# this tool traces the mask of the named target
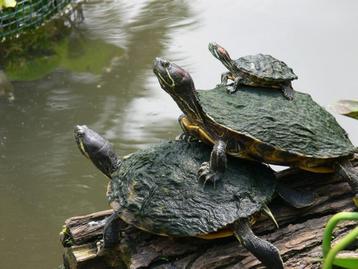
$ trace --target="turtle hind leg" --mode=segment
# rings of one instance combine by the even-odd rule
[[[281,88],[284,96],[289,100],[293,100],[295,92],[292,86],[291,82],[286,82],[288,83],[283,84]]]
[[[348,159],[344,161],[337,164],[337,171],[339,176],[340,176],[347,181],[351,188],[354,195],[353,200],[354,204],[358,207],[358,171],[354,168],[352,164]]]
[[[278,249],[272,244],[267,241],[260,238],[255,235],[252,231],[250,227],[249,223],[247,219],[240,219],[234,223],[234,234],[236,238],[240,241],[245,248],[249,251],[258,259],[269,269],[283,269],[284,267],[283,262]]]
[[[316,200],[316,194],[302,191],[298,191],[287,186],[281,182],[277,184],[277,188],[276,190],[278,195],[287,203],[295,208],[304,208],[310,206],[314,204]]]

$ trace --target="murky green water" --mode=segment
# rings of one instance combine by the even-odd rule
[[[151,71],[151,65],[155,56],[163,56],[182,65],[190,71],[198,88],[209,88],[218,83],[220,74],[225,69],[207,50],[208,41],[216,41],[226,47],[233,56],[262,52],[271,54],[292,66],[300,79],[293,84],[296,89],[308,92],[322,105],[327,105],[343,98],[358,98],[357,64],[358,60],[358,28],[358,1],[287,1],[283,0],[217,1],[118,1],[113,0],[83,5],[85,20],[81,27],[79,35],[71,37],[66,45],[71,47],[74,54],[62,55],[65,59],[58,62],[58,67],[41,79],[14,83],[16,100],[11,104],[0,101],[0,269],[25,268],[29,269],[56,268],[61,262],[61,246],[58,239],[58,234],[65,219],[71,216],[89,213],[107,208],[104,196],[107,180],[78,151],[73,141],[72,129],[75,124],[86,124],[103,134],[113,142],[119,154],[127,154],[148,144],[175,137],[179,130],[176,120],[179,112],[174,102],[160,88]],[[353,142],[358,145],[358,124],[354,120],[337,116],[339,121],[349,133]],[[88,59],[81,59],[81,64],[69,64],[68,59],[83,51],[87,51]],[[83,66],[83,60],[88,66],[87,70],[75,66]]]

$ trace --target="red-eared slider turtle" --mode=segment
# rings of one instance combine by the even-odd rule
[[[243,85],[259,87],[274,88],[281,89],[284,95],[287,99],[292,100],[294,96],[294,91],[290,82],[298,78],[290,67],[289,67],[283,62],[269,55],[260,54],[254,55],[250,55],[241,57],[236,60],[232,60],[227,51],[219,45],[215,43],[209,43],[209,49],[213,56],[223,63],[224,65],[229,71],[221,75],[221,84],[226,86],[228,78],[234,81],[233,88],[226,88],[232,93],[239,89]]]
[[[166,142],[136,152],[121,160],[117,157],[109,143],[97,133],[85,126],[76,126],[75,131],[75,138],[81,152],[88,158],[106,175],[111,179],[108,189],[107,195],[110,205],[116,210],[105,226],[103,248],[111,248],[118,240],[118,234],[112,221],[119,216],[122,220],[141,229],[152,233],[166,236],[181,237],[191,236],[210,239],[235,235],[241,243],[269,268],[276,269],[284,268],[278,249],[270,243],[255,236],[250,227],[251,220],[258,216],[260,211],[264,210],[270,214],[266,205],[273,197],[277,184],[274,173],[268,166],[255,162],[241,160],[233,158],[228,165],[227,170],[221,181],[215,187],[209,186],[204,187],[197,182],[196,173],[201,164],[210,154],[210,148],[202,142],[193,142],[189,143],[181,140]]]
[[[297,92],[294,100],[287,102],[280,92],[264,88],[243,87],[233,94],[227,94],[223,87],[218,87],[211,90],[196,90],[192,79],[189,73],[180,67],[166,60],[156,58],[153,69],[161,86],[174,100],[185,115],[178,118],[184,132],[214,145],[209,162],[204,162],[198,172],[198,179],[214,182],[220,178],[226,167],[226,153],[234,156],[271,164],[290,166],[318,173],[332,173],[336,172],[347,179],[357,199],[358,187],[358,173],[352,166],[350,162],[356,150],[343,130],[333,116],[315,102],[308,94]]]

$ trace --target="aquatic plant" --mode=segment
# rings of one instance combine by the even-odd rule
[[[338,113],[355,119],[358,119],[358,100],[341,100],[332,106],[332,108],[333,110]]]
[[[358,257],[351,257],[347,256],[343,257],[336,257],[339,251],[343,250],[352,243],[357,240],[358,232],[358,225],[351,231],[337,242],[332,248],[331,241],[333,237],[333,232],[338,223],[342,221],[358,221],[358,212],[340,212],[331,217],[327,224],[324,232],[323,241],[322,247],[324,260],[323,261],[323,269],[331,269],[334,265],[343,268],[350,269],[354,269],[358,268]]]

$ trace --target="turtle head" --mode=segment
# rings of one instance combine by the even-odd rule
[[[157,77],[162,89],[166,91],[174,100],[185,114],[191,118],[195,120],[203,120],[203,113],[201,105],[199,103],[193,80],[188,72],[179,66],[164,59],[157,57],[154,61],[153,67],[153,71]]]
[[[213,56],[223,63],[230,71],[232,67],[232,60],[229,54],[226,49],[225,49],[221,46],[218,44],[214,42],[210,42],[208,46],[209,50]]]
[[[74,136],[79,149],[84,156],[91,160],[94,165],[102,172],[107,176],[111,178],[112,173],[118,169],[120,165],[120,161],[113,149],[111,145],[107,140],[91,129],[84,125],[77,125],[74,129]]]

